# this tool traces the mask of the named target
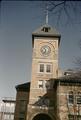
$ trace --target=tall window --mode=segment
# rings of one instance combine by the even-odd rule
[[[44,64],[40,64],[40,72],[44,72]]]
[[[68,97],[68,102],[71,104],[75,103],[74,102],[74,98],[73,91],[70,91]]]
[[[81,92],[78,92],[77,97],[76,95],[77,99],[77,104],[81,104]]]
[[[46,72],[50,73],[51,71],[51,65],[46,65]]]
[[[39,80],[38,83],[39,88],[43,88],[43,80]]]

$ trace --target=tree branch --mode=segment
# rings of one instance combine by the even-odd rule
[[[53,6],[51,6],[53,7],[49,9],[50,13],[52,11],[59,6],[63,5],[63,3],[64,5],[66,1],[62,1],[62,2],[56,4],[53,2],[51,2]]]

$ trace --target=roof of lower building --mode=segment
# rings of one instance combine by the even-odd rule
[[[81,84],[81,72],[77,73],[72,73],[71,75],[67,75],[60,77],[56,79],[55,78],[55,83],[61,82],[62,83],[72,83],[70,84],[74,83],[78,83]]]
[[[30,90],[30,82],[26,82],[28,83],[21,84],[16,86],[16,90],[19,91],[24,91],[29,92]]]
[[[44,36],[51,36],[60,37],[62,35],[58,34],[60,33],[56,31],[56,29],[51,27],[50,25],[46,24],[42,26],[33,32],[32,35],[34,35],[41,36],[39,35]]]

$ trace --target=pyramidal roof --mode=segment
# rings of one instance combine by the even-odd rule
[[[42,26],[33,32],[32,35],[34,35],[41,36],[39,35],[46,36],[53,36],[60,37],[62,35],[58,34],[60,33],[56,31],[56,29],[51,27],[50,25],[46,24]]]

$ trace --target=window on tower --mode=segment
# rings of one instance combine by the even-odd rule
[[[40,64],[40,72],[44,72],[44,64]]]
[[[42,31],[47,32],[51,31],[50,30],[50,27],[43,27]]]
[[[42,88],[46,90],[53,88],[52,87],[52,86],[49,80],[39,80],[38,83],[38,88]]]
[[[43,88],[43,80],[39,80],[38,83],[39,88]]]
[[[39,68],[38,70],[40,73],[44,73],[49,74],[47,73],[52,73],[52,64],[50,63],[46,63],[42,64],[44,63],[39,63],[38,67],[39,65],[38,69]]]
[[[51,65],[46,65],[46,72],[49,73],[51,72]]]
[[[45,87],[46,89],[50,89],[51,88],[50,83],[50,81],[49,80],[45,80]]]

